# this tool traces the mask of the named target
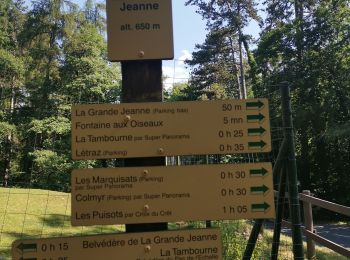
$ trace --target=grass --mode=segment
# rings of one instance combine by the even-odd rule
[[[348,258],[340,255],[337,253],[325,247],[318,246],[316,245],[315,249],[316,253],[316,257],[315,260],[347,260]],[[281,234],[280,241],[279,259],[293,259],[292,250],[292,241],[291,237]],[[273,232],[269,230],[265,230],[264,233],[264,237],[265,243],[270,244],[272,243]],[[303,244],[304,250],[305,255],[306,253],[306,242],[304,242]],[[306,255],[305,258],[306,260]]]
[[[0,260],[5,259],[10,259],[11,247],[12,242],[18,239],[29,238],[38,238],[68,236],[77,236],[91,234],[111,233],[122,230],[124,226],[103,226],[81,227],[72,227],[70,223],[71,205],[70,194],[66,193],[35,189],[0,188]]]
[[[11,247],[12,242],[18,239],[69,236],[77,236],[91,234],[111,233],[123,231],[125,226],[103,226],[81,227],[72,227],[70,223],[71,206],[70,201],[70,194],[66,193],[34,189],[0,188],[0,260],[10,259]],[[249,221],[241,220],[239,221],[212,221],[213,226],[220,228],[222,236],[224,259],[231,260],[242,259],[243,254],[252,226]],[[269,259],[271,249],[272,235],[272,231],[265,229],[260,235],[252,259],[262,260]],[[279,255],[279,259],[293,259],[291,238],[281,235]],[[323,247],[316,247],[316,259],[321,260],[343,260],[347,259]],[[205,222],[178,222],[169,224],[169,229],[190,228],[199,228],[205,226]]]
[[[224,255],[223,260],[231,260],[242,259],[252,227],[251,221],[241,220],[238,221],[213,221],[212,223],[213,227],[219,227],[221,231]],[[252,260],[265,260],[270,259],[273,232],[268,229],[264,229],[259,235],[258,240],[253,253]],[[280,238],[279,253],[278,259],[285,260],[289,260],[294,259],[292,251],[292,239],[289,237],[281,234]],[[331,250],[324,247],[316,246],[316,260],[347,260],[348,258],[339,255]],[[205,222],[191,222],[189,223],[182,223],[181,228],[196,228],[205,227]],[[306,254],[306,243],[304,243],[304,251]],[[174,227],[178,229],[178,226]]]

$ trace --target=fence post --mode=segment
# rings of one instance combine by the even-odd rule
[[[313,224],[312,205],[311,203],[305,200],[303,200],[303,201],[304,221],[306,229],[313,233],[314,231]],[[314,259],[315,255],[315,244],[313,240],[310,237],[306,236],[307,248],[307,259]],[[303,190],[303,194],[310,196],[310,194],[311,194],[309,190]]]
[[[264,221],[264,219],[256,219],[250,234],[250,236],[247,243],[244,254],[242,258],[244,260],[250,260],[252,256],[258,237],[259,234]],[[273,168],[273,177],[279,181],[280,175],[279,177],[283,164],[283,160],[286,153],[286,143],[284,139],[280,147],[278,155],[276,159],[275,164]]]
[[[298,190],[297,183],[297,170],[295,154],[295,145],[293,124],[292,115],[291,103],[290,90],[289,84],[286,82],[280,85],[281,92],[282,106],[282,113],[284,133],[284,137],[287,143],[288,148],[287,157],[287,175],[288,187],[292,225],[292,231],[293,247],[294,259],[304,259],[303,245],[301,228],[301,224],[300,207]]]

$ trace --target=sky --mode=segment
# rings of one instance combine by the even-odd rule
[[[173,26],[174,48],[174,60],[170,61],[163,61],[163,76],[167,77],[164,83],[166,89],[172,87],[173,83],[187,81],[189,74],[188,70],[186,69],[183,60],[191,58],[191,54],[195,48],[195,44],[200,44],[204,42],[206,34],[205,25],[205,21],[203,21],[200,15],[195,12],[197,10],[192,6],[184,6],[184,0],[172,0],[173,12]]]

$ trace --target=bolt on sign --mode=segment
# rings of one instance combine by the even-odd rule
[[[271,163],[257,163],[259,164],[203,165],[167,167],[142,167],[91,169],[79,169],[72,172],[71,182],[72,192],[72,215],[71,220],[73,226],[143,223],[165,222],[214,219],[212,220],[243,219],[274,218],[275,214]]]
[[[178,259],[222,259],[222,254],[220,234],[218,229],[195,229],[191,230],[169,231],[125,234],[118,234],[54,238],[30,240],[17,240],[12,245],[12,260],[40,260],[44,259],[61,260],[79,259],[90,260],[102,259],[107,260],[117,259],[130,260],[153,259],[173,260]]]
[[[154,59],[173,59],[174,54],[173,45],[172,10],[172,4],[170,0],[107,0],[107,27],[108,49],[108,59],[111,61],[116,61]]]
[[[267,99],[253,99],[251,100],[231,100],[203,101],[164,103],[160,102],[146,103],[74,105],[72,109],[72,157],[76,160],[163,156],[180,155],[211,154],[228,154],[271,152],[271,142],[268,103]]]

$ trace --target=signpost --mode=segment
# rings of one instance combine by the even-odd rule
[[[78,160],[158,156],[205,154],[223,154],[267,152],[271,151],[271,142],[269,120],[268,101],[264,99],[253,99],[251,100],[235,100],[163,103],[104,104],[98,105],[75,105],[72,109],[72,158]]]
[[[144,167],[97,169],[86,169],[74,170],[72,174],[72,225],[97,225],[163,222],[172,222],[180,220],[200,220],[213,219],[217,220],[234,219],[274,218],[274,198],[272,178],[272,168],[271,163],[260,163],[256,164],[206,165],[167,167]]]
[[[107,0],[107,23],[108,45],[108,59],[111,61],[142,60],[159,59],[173,59],[174,54],[173,47],[172,9],[171,0],[154,0],[150,1],[142,0],[135,0],[131,1],[123,0]]]
[[[126,232],[144,232],[137,233],[28,240],[18,240],[13,243],[12,252],[14,260],[114,259],[143,260],[148,259],[171,260],[222,259],[219,230],[210,229],[179,231],[158,231],[167,229],[167,222],[182,220],[273,218],[275,213],[272,178],[272,167],[270,163],[224,165],[209,165],[178,167],[165,167],[165,156],[177,155],[254,153],[271,151],[268,101],[265,99],[162,103],[161,60],[174,58],[171,0],[107,0],[108,57],[110,61],[122,61],[122,104],[76,105],[72,106],[72,156],[74,160],[86,160],[124,158],[124,168],[86,169],[74,170],[72,174],[72,225],[126,224]]]
[[[46,259],[55,260],[80,260],[78,259],[91,260],[101,259],[108,260],[116,259],[131,260],[156,259],[163,260],[194,259],[222,259],[221,242],[219,230],[215,229],[195,230],[170,231],[124,234],[101,235],[74,237],[68,237],[28,240],[18,240],[13,243],[12,248],[12,260],[42,260]]]

